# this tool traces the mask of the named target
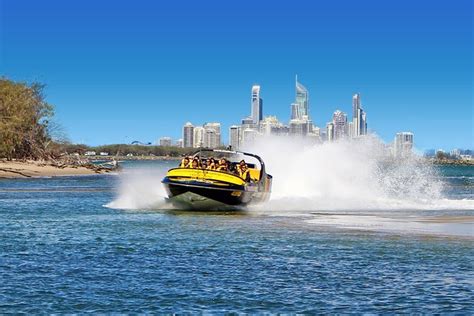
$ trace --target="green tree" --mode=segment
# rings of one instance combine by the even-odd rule
[[[4,78],[0,78],[0,157],[5,157],[10,160],[14,158],[29,158],[33,159],[44,158],[47,156],[46,147],[50,140],[50,136],[48,132],[48,124],[49,120],[53,115],[53,107],[45,101],[43,91],[44,85],[37,83],[28,84],[23,82],[15,82]]]

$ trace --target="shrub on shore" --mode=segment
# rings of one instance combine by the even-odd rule
[[[5,78],[0,78],[0,157],[4,157],[10,160],[15,159],[43,159],[48,156],[47,147],[51,140],[51,136],[49,130],[49,122],[53,115],[53,106],[46,102],[43,92],[44,85],[39,83],[14,82]]]

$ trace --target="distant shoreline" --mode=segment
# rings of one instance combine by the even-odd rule
[[[50,177],[69,176],[78,176],[87,175],[104,174],[113,171],[103,168],[94,168],[90,166],[75,166],[71,165],[57,166],[53,165],[52,162],[24,161],[10,161],[0,160],[0,179],[30,178]]]
[[[428,159],[426,160],[435,165],[445,165],[464,166],[474,166],[474,160],[451,160],[441,159],[443,160],[437,159]]]

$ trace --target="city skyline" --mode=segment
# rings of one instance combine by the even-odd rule
[[[218,148],[224,146],[237,150],[253,145],[257,138],[272,136],[288,136],[304,138],[311,143],[316,144],[324,142],[331,142],[346,139],[356,139],[373,133],[369,133],[367,127],[367,113],[363,110],[360,93],[355,93],[352,97],[352,119],[348,122],[348,115],[338,109],[333,113],[332,120],[322,129],[314,124],[309,115],[309,92],[298,80],[296,74],[295,79],[295,100],[290,106],[290,114],[288,124],[283,123],[274,115],[263,115],[263,100],[260,95],[261,86],[257,84],[251,86],[250,116],[243,117],[240,124],[234,124],[229,127],[228,142],[223,141],[221,137],[221,123],[205,123],[201,126],[194,126],[190,121],[183,125],[182,138],[177,140],[174,145],[179,147],[190,148]],[[386,143],[393,149],[394,155],[401,157],[411,153],[414,143],[414,134],[410,132],[397,132],[394,141]],[[157,143],[161,146],[168,146],[172,144],[170,137],[161,137]],[[405,137],[399,135],[410,135]]]
[[[370,128],[386,142],[391,142],[398,131],[412,131],[416,137],[415,146],[421,150],[433,148],[473,148],[472,89],[472,1],[416,3],[406,0],[389,3],[370,1],[331,3],[299,2],[297,11],[291,3],[264,4],[243,1],[235,4],[215,2],[205,3],[184,2],[180,4],[147,2],[134,6],[119,2],[112,5],[87,0],[77,3],[50,1],[39,2],[22,0],[5,2],[0,7],[0,75],[19,81],[38,81],[46,84],[47,101],[56,106],[56,121],[61,124],[72,142],[94,145],[112,143],[155,142],[161,135],[179,139],[184,122],[222,122],[222,139],[228,139],[227,127],[240,122],[234,120],[248,115],[248,88],[257,83],[262,87],[263,111],[286,121],[291,104],[295,101],[293,87],[296,72],[310,94],[308,112],[315,125],[324,128],[336,109],[351,114],[351,95],[361,91],[364,101],[363,110],[369,113]]]
[[[375,131],[368,132],[367,123],[367,113],[363,110],[360,92],[352,95],[352,119],[348,120],[348,114],[338,109],[334,111],[331,119],[322,130],[319,126],[313,125],[309,115],[309,91],[298,80],[296,74],[295,87],[295,100],[290,106],[290,114],[288,124],[283,124],[275,115],[263,115],[262,105],[263,101],[260,95],[261,86],[257,84],[252,85],[251,92],[250,115],[243,118],[241,126],[234,124],[229,127],[228,142],[223,141],[221,137],[221,123],[205,123],[201,126],[194,127],[191,122],[184,123],[182,137],[173,141],[170,137],[162,137],[156,141],[156,145],[165,146],[173,146],[189,148],[216,148],[229,145],[231,149],[238,149],[245,144],[245,134],[250,132],[251,140],[245,145],[251,145],[256,137],[275,136],[296,136],[313,137],[313,143],[330,142],[345,139],[357,138],[368,134],[377,135]],[[397,131],[392,139],[384,143],[392,148],[394,156],[401,157],[408,155],[415,148],[414,135],[411,131]],[[200,128],[203,132],[207,130],[206,125],[218,125],[218,139],[213,141],[195,141],[205,136],[196,136],[196,129],[189,140],[187,129],[192,128]],[[452,148],[449,152],[456,152],[460,150],[469,150],[469,148]],[[293,127],[292,124],[303,125],[303,129],[299,126]],[[425,149],[426,153],[434,148]],[[435,150],[444,152],[442,148]],[[166,143],[162,144],[164,138]]]
[[[161,146],[173,146],[189,148],[218,148],[224,146],[230,146],[233,150],[238,150],[253,143],[257,137],[276,136],[287,136],[306,137],[315,144],[327,141],[331,142],[346,139],[352,139],[362,137],[368,134],[376,135],[376,132],[369,133],[367,127],[367,113],[362,109],[361,93],[355,93],[352,97],[352,119],[348,121],[348,114],[338,109],[333,113],[332,120],[326,124],[326,128],[322,129],[313,124],[309,116],[309,91],[299,82],[296,75],[295,86],[295,102],[290,105],[290,117],[287,125],[280,122],[276,116],[268,115],[264,116],[262,107],[263,101],[260,95],[261,86],[256,84],[252,85],[251,92],[250,116],[244,117],[240,125],[234,124],[229,127],[229,142],[224,142],[221,138],[221,123],[205,123],[201,126],[194,127],[189,121],[183,127],[183,138],[177,140],[173,143],[170,137],[161,137],[157,143]],[[394,156],[399,158],[412,155],[414,147],[414,133],[407,131],[395,133],[393,141],[385,142]],[[449,154],[457,157],[461,156],[460,152],[470,149],[453,148]],[[205,139],[204,133],[210,132],[219,135],[213,140]],[[425,150],[425,155],[431,151],[444,152],[442,148]]]

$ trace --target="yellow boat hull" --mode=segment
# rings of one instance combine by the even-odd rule
[[[194,209],[211,208],[211,209],[220,208],[227,206],[245,206],[251,203],[257,203],[267,201],[270,195],[271,177],[269,179],[270,183],[265,186],[265,182],[247,182],[236,175],[220,171],[184,168],[177,168],[169,170],[162,182],[168,194],[169,201],[179,207]]]

